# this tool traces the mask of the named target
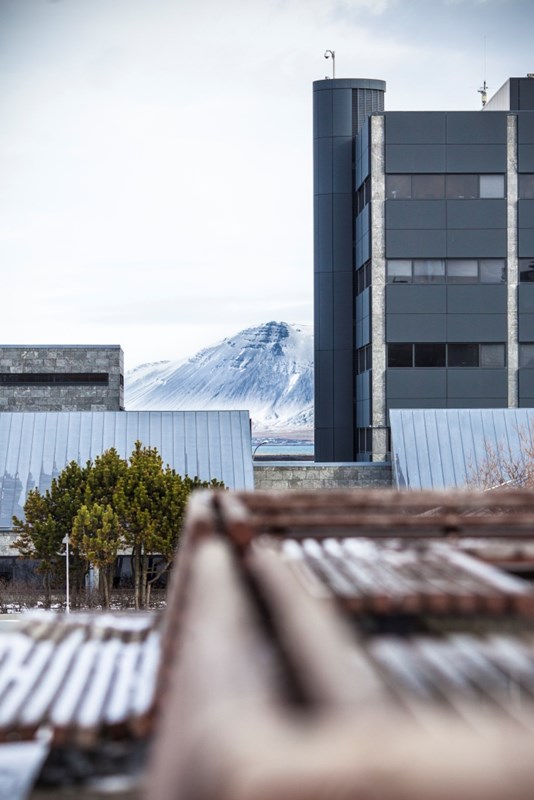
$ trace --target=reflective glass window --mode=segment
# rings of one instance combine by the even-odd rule
[[[421,259],[414,261],[413,267],[413,281],[419,283],[439,283],[444,281],[445,277],[445,261],[442,259]]]
[[[388,367],[413,367],[413,344],[388,344]]]
[[[534,174],[519,174],[519,197],[522,199],[534,199]]]
[[[504,198],[504,175],[480,175],[480,198]]]
[[[506,283],[506,267],[504,259],[480,259],[479,264],[479,268],[480,282],[485,283]]]
[[[446,197],[449,199],[477,199],[479,190],[478,183],[478,177],[475,175],[460,175],[450,174],[446,176]]]
[[[445,186],[444,175],[417,174],[412,176],[412,199],[444,199]]]
[[[534,368],[534,343],[524,343],[519,345],[519,367]]]
[[[478,282],[478,264],[476,260],[470,259],[455,259],[447,262],[447,281],[450,283],[474,283]]]
[[[387,265],[387,281],[393,283],[409,283],[412,279],[412,264],[411,260],[388,260]]]
[[[448,367],[479,367],[479,345],[470,343],[468,344],[448,344]]]
[[[386,175],[386,199],[411,199],[411,175]]]
[[[445,367],[446,363],[446,345],[441,343],[416,343],[414,346],[414,367]]]
[[[486,367],[497,368],[505,366],[505,344],[480,344],[480,367]]]
[[[519,259],[519,276],[520,282],[534,282],[534,258],[530,258],[526,259]]]

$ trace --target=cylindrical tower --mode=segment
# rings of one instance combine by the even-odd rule
[[[354,140],[361,126],[372,112],[384,111],[385,82],[378,80],[354,79],[327,79],[313,82],[314,184],[314,215],[315,417],[315,461],[355,461],[354,358],[354,291],[353,287],[354,265]]]

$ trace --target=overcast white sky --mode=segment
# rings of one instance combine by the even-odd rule
[[[386,109],[478,109],[484,76],[493,92],[509,77],[534,72],[534,3],[530,0],[0,0],[0,262],[3,276],[0,326],[2,343],[118,343],[124,347],[127,369],[147,361],[187,356],[243,328],[273,319],[304,323],[312,321],[312,81],[331,74],[331,62],[323,59],[325,48],[336,49],[336,77],[376,78],[387,81]]]

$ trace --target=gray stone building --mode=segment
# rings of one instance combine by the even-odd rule
[[[388,456],[390,409],[516,408],[534,406],[534,76],[511,78],[480,111],[384,111],[385,82],[347,79],[322,80],[314,82],[315,382],[315,459],[322,462],[381,460]]]
[[[124,364],[123,351],[119,345],[2,345],[0,349],[0,411],[118,411],[124,409]]]

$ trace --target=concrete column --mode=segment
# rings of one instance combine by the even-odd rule
[[[373,450],[372,461],[381,461],[386,458],[387,448],[387,423],[385,378],[386,370],[385,303],[386,270],[385,247],[385,129],[383,116],[375,115],[371,117],[371,259],[371,324],[372,370],[371,392],[372,402]]]
[[[518,287],[519,275],[518,252],[518,183],[517,160],[517,115],[508,115],[507,120],[507,287],[507,353],[508,375],[508,408],[518,408],[518,369],[519,365],[518,354]]]

